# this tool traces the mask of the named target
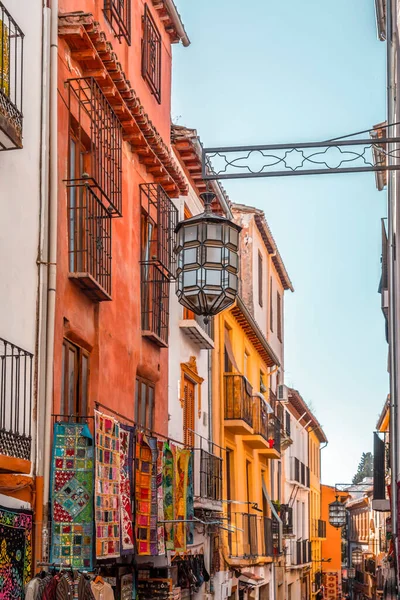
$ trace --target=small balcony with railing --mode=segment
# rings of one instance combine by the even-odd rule
[[[253,434],[254,415],[253,414],[253,395],[252,387],[248,381],[243,375],[230,373],[224,374],[224,412],[225,428],[232,433],[246,435]]]
[[[312,562],[311,553],[311,542],[308,540],[301,540],[291,540],[287,542],[286,551],[286,568],[298,568],[308,564]]]
[[[298,485],[304,488],[309,489],[310,485],[310,468],[306,465],[296,457],[290,457],[289,467],[288,482],[294,485]]]
[[[227,540],[228,555],[233,564],[239,565],[244,562],[251,564],[255,564],[259,562],[265,562],[277,555],[278,550],[273,530],[273,523],[271,518],[244,512],[232,512],[228,514],[228,532],[226,532]]]
[[[211,510],[221,512],[223,508],[222,505],[222,457],[218,455],[219,448],[210,442],[208,451],[202,448],[193,448],[194,464],[194,509]],[[204,443],[203,438],[200,444]]]
[[[23,93],[23,47],[24,35],[20,28],[0,0],[0,150],[22,149],[22,135],[23,115],[22,111]]]
[[[276,413],[281,425],[281,447],[282,451],[289,447],[293,442],[291,435],[291,421],[290,414],[284,407],[280,402],[276,406]]]
[[[265,456],[269,458],[280,458],[281,446],[281,425],[276,415],[273,412],[262,396],[253,396],[253,435],[244,436],[243,440],[251,447],[258,450]]]
[[[0,470],[19,473],[29,473],[31,468],[31,451],[32,439],[31,435],[32,423],[33,366],[33,358],[32,354],[5,340],[0,337]]]
[[[183,318],[179,323],[179,327],[183,334],[194,344],[201,349],[214,349],[213,332],[213,322],[211,318],[208,322],[205,322],[204,317],[197,315],[184,307],[183,312]]]

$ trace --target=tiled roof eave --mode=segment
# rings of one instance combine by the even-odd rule
[[[107,41],[106,34],[99,29],[99,24],[94,20],[93,15],[86,13],[65,13],[59,15],[59,37],[64,39],[71,51],[71,56],[79,65],[83,77],[94,77],[122,124],[124,140],[130,142],[133,151],[138,154],[139,160],[152,175],[155,181],[161,184],[171,197],[175,197],[180,194],[187,195],[188,187],[184,176],[174,159],[171,151],[164,142],[145,111],[137,95],[127,79],[111,43]]]

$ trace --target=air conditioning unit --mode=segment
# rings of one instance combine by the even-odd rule
[[[277,399],[279,402],[286,403],[289,401],[289,388],[285,385],[280,383],[277,387]]]

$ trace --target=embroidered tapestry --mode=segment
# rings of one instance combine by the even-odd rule
[[[135,487],[136,509],[135,513],[136,519],[136,551],[138,555],[157,555],[157,500],[156,481],[154,474],[156,467],[156,463],[154,464],[155,453],[157,452],[157,441],[153,438],[149,438],[140,432],[137,437],[136,446],[136,456]]]
[[[135,428],[122,424],[120,426],[120,504],[121,526],[121,555],[132,554],[134,551],[134,542],[133,519],[132,507],[133,487],[133,452],[135,436]]]
[[[186,517],[189,521],[194,519],[194,484],[193,461],[193,454],[194,453],[190,452],[188,467],[187,492],[187,510]],[[194,543],[194,523],[187,522],[187,544],[190,545]]]
[[[0,600],[6,600],[19,599],[24,597],[24,588],[31,578],[32,558],[32,539],[33,517],[32,511],[24,509],[11,509],[0,506]]]
[[[93,471],[94,467],[93,456],[93,438],[87,424],[59,422],[55,423],[54,430],[51,483],[51,509],[52,517],[51,562],[62,562],[70,564],[75,568],[86,569],[92,569],[93,539]]]
[[[163,450],[165,442],[159,441],[157,445],[158,446],[157,465],[157,473],[156,477],[157,491],[157,515],[158,519],[157,532],[158,554],[161,555],[165,554],[166,549],[165,545],[164,508],[163,477],[163,469],[164,455]]]
[[[102,558],[120,557],[120,427],[119,422],[111,416],[95,411],[96,459],[95,482],[95,514],[96,536],[96,558]]]
[[[165,525],[165,540],[166,550],[174,550],[174,527],[172,522],[174,519],[174,498],[173,494],[174,492],[173,488],[174,478],[174,446],[170,445],[166,442],[163,448],[163,489],[164,517],[165,521],[171,521],[170,523],[166,522]]]
[[[189,461],[191,454],[190,450],[182,449],[178,448],[176,452],[176,463],[175,498],[175,520],[186,520],[187,516],[187,491],[188,477]],[[186,550],[186,540],[187,530],[186,523],[181,524],[175,524],[174,531],[174,546],[176,551],[182,552]]]

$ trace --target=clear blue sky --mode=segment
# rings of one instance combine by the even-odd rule
[[[197,129],[203,143],[209,146],[322,140],[365,129],[385,119],[385,44],[377,40],[373,0],[288,0],[276,2],[269,0],[204,0],[197,2],[180,0],[179,8],[192,44],[189,48],[174,47],[174,91],[172,117],[180,124]],[[386,192],[378,192],[375,187],[374,174],[359,174],[234,181],[223,182],[231,200],[263,208],[295,287],[295,293],[286,295],[285,318],[286,383],[296,388],[312,406],[329,439],[328,447],[323,452],[323,481],[330,484],[349,481],[356,470],[362,452],[372,450],[372,433],[388,391],[387,353],[378,287],[380,276],[380,218],[386,216]]]

